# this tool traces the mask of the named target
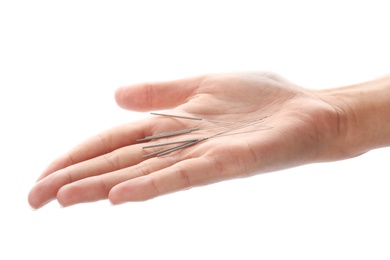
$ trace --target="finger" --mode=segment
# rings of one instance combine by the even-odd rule
[[[146,175],[170,166],[176,162],[176,161],[173,157],[164,159],[158,158],[153,158],[137,165],[116,171],[111,172],[101,175],[88,178],[63,186],[57,193],[57,201],[63,206],[69,206],[78,203],[87,202],[91,202],[108,198],[107,197],[111,188],[120,183],[135,178]]]
[[[35,185],[30,192],[28,198],[30,205],[34,208],[38,208],[55,198],[59,189],[65,185],[85,178],[119,170],[139,163],[143,160],[141,156],[141,144],[139,145],[127,146],[113,151],[95,158],[79,163],[70,166],[57,171],[38,182]]]
[[[146,120],[119,126],[112,129],[108,130],[89,139],[80,144],[67,153],[53,161],[43,172],[37,181],[39,181],[54,172],[72,165],[110,152],[121,147],[127,146],[135,143],[137,139],[143,138],[145,136],[150,135],[150,123]]]
[[[221,168],[221,165],[212,160],[207,157],[202,157],[200,158],[190,159],[177,163],[172,166],[142,177],[132,179],[128,181],[119,184],[111,189],[109,196],[111,203],[116,204],[132,201],[143,201],[165,194],[190,188],[191,187],[208,184],[233,177],[230,170],[225,170]]]
[[[202,81],[204,77],[195,77],[186,79],[165,82],[149,83],[140,84],[118,88],[115,94],[116,101],[119,106],[126,109],[138,111],[146,111],[168,109],[175,107],[184,103],[188,100]]]

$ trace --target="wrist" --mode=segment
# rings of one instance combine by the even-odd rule
[[[325,90],[320,92],[325,101],[334,107],[338,117],[338,121],[339,133],[341,138],[337,138],[346,153],[348,157],[356,156],[373,149],[386,146],[390,146],[390,76],[386,76],[375,80],[363,83],[340,88]]]

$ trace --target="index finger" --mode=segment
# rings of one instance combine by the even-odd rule
[[[121,125],[105,131],[83,142],[55,160],[45,169],[37,181],[42,179],[54,172],[72,165],[107,153],[122,147],[134,144],[138,138],[139,139],[150,134],[151,129],[149,120],[141,120],[143,121],[134,122]]]

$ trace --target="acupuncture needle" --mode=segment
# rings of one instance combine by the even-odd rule
[[[185,140],[177,141],[167,142],[156,144],[145,146],[142,147],[142,149],[145,149],[159,147],[164,146],[177,144],[186,143],[198,140],[199,139],[188,139],[190,140]]]
[[[223,123],[208,126],[191,128],[174,131],[168,132],[163,133],[145,137],[141,139],[135,140],[138,142],[149,141],[149,140],[162,138],[191,133],[195,131],[211,129],[216,128],[227,127],[232,125],[243,124],[247,123],[260,121],[267,117],[263,117],[261,118],[255,118],[242,120],[234,122],[221,122]],[[178,117],[182,118],[181,116],[162,114],[166,116]],[[184,118],[188,119],[191,117],[185,117]],[[198,121],[199,118],[194,119]]]
[[[175,115],[162,113],[152,112],[149,114],[154,115],[163,116],[177,118],[183,119],[196,120],[200,121],[203,120],[202,118],[192,117],[187,116]]]
[[[198,140],[200,139],[188,139],[186,140],[181,140],[169,142],[165,142],[143,146],[142,149],[147,149],[165,146],[171,145],[178,144],[186,143]],[[241,134],[245,134],[259,131],[271,129],[273,128],[268,126],[263,126],[262,129],[259,129],[241,132],[233,133],[222,134],[218,133],[219,134],[218,136],[220,137],[236,135]],[[208,139],[211,138],[210,136]],[[237,130],[236,128],[235,130]]]
[[[258,123],[258,120],[257,122],[253,122],[230,129],[210,136],[205,138],[193,139],[181,141],[171,142],[153,145],[143,147],[143,149],[175,144],[177,144],[181,143],[183,144],[174,147],[150,153],[142,156],[143,158],[155,156],[160,157],[169,154],[173,152],[196,144],[203,141],[207,140],[211,138],[214,138],[218,136],[222,136],[227,133],[240,129],[254,125]]]
[[[191,146],[200,142],[205,141],[209,139],[217,137],[227,133],[233,131],[253,125],[254,124],[247,124],[249,125],[241,126],[237,127],[233,129],[229,129],[229,130],[218,133],[205,138],[202,138],[194,140],[190,140],[184,144],[171,148],[160,151],[160,153],[156,152],[157,157],[160,157],[171,153],[178,150]]]

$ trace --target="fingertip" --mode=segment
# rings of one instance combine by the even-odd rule
[[[148,111],[149,107],[148,103],[145,99],[145,94],[144,85],[146,84],[140,84],[136,85],[119,87],[115,92],[115,100],[118,106],[122,108],[127,110],[138,111]]]
[[[72,193],[73,192],[69,191],[69,187],[71,187],[71,185],[68,185],[64,186],[58,190],[56,198],[61,207],[67,207],[75,203],[72,202],[72,196],[68,196],[72,194]]]
[[[111,189],[108,195],[109,201],[110,199],[111,204],[116,205],[128,202],[134,202],[145,201],[150,199],[155,196],[150,195],[147,188],[145,190],[145,185],[147,181],[143,178],[137,178],[120,184],[116,186]]]
[[[56,198],[61,207],[68,207],[74,205],[78,203],[96,201],[93,197],[94,192],[91,190],[86,189],[82,184],[82,180],[78,183],[71,183],[64,186],[59,189],[57,193]]]
[[[147,111],[156,110],[169,109],[187,102],[191,96],[198,87],[202,77],[197,77],[195,78],[191,78],[180,80],[162,82],[146,83],[137,84],[129,86],[119,87],[115,92],[115,98],[116,102],[120,107],[125,109],[143,112]]]
[[[37,210],[39,208],[39,204],[37,200],[36,201],[36,196],[34,195],[33,190],[31,190],[28,195],[28,198],[27,199],[30,206],[33,210]]]
[[[124,99],[125,92],[125,88],[127,87],[120,87],[116,89],[114,97],[115,97],[115,100],[119,107],[120,105],[120,107],[125,109],[127,108],[126,106],[126,102],[124,102],[125,98]]]
[[[120,187],[118,188],[119,185],[117,185],[110,190],[108,195],[108,199],[111,204],[112,205],[116,205],[124,203],[124,202],[120,195],[121,192],[117,190],[120,190]]]
[[[52,200],[53,199],[42,200],[42,196],[39,195],[42,193],[39,187],[38,186],[34,186],[30,191],[27,199],[30,206],[33,210],[36,210],[42,207],[46,204]]]

